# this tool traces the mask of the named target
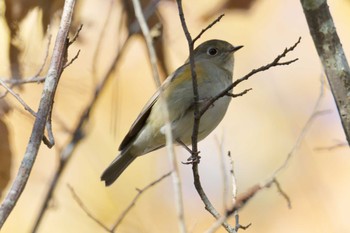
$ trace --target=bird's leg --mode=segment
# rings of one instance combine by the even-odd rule
[[[179,139],[176,139],[176,142],[189,152],[191,154],[192,154],[192,150],[183,142]]]
[[[187,160],[187,162],[183,162],[181,163],[186,164],[199,163],[200,161],[200,156],[198,155],[200,152],[199,150],[196,154],[195,156],[193,152],[184,142],[183,143],[180,139],[176,139],[176,142],[188,151],[191,155]]]

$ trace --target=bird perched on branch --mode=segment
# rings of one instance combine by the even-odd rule
[[[166,143],[165,134],[165,120],[162,112],[164,108],[160,99],[160,93],[167,105],[173,138],[177,141],[187,145],[191,144],[191,139],[194,122],[194,98],[192,82],[191,67],[188,60],[166,79],[159,90],[155,93],[144,107],[120,145],[119,149],[120,153],[112,162],[102,174],[101,179],[107,187],[112,184],[121,174],[137,157],[158,149],[164,147]],[[199,99],[198,103],[199,109],[207,104],[211,99],[219,94],[232,83],[234,60],[233,54],[244,46],[234,46],[225,41],[219,40],[209,40],[199,45],[193,52],[197,77]],[[212,132],[222,120],[226,112],[231,99],[229,96],[225,96],[215,101],[201,117],[198,132],[198,140],[202,140]]]

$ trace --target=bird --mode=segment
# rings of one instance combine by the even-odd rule
[[[185,63],[168,76],[161,86],[149,100],[143,108],[119,146],[119,154],[104,171],[101,176],[101,181],[104,181],[106,186],[110,186],[136,158],[161,148],[165,146],[166,142],[165,135],[165,126],[166,122],[162,114],[163,108],[160,99],[161,91],[163,99],[166,101],[169,115],[169,120],[174,140],[185,145],[190,145],[194,121],[194,106],[195,102],[194,97],[191,70],[191,66],[188,58]],[[234,46],[228,42],[222,40],[214,39],[203,42],[193,50],[193,54],[198,87],[198,107],[200,108],[230,85],[232,82],[234,62],[234,53],[244,46]],[[231,96],[223,96],[214,102],[202,116],[200,120],[198,134],[198,141],[202,140],[210,134],[217,126],[221,121],[226,113],[231,100]]]

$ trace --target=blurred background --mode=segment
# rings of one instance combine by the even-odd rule
[[[239,212],[241,225],[253,224],[244,232],[250,233],[261,232],[277,233],[284,232],[349,232],[348,210],[350,206],[350,168],[349,147],[340,145],[346,142],[336,108],[328,84],[321,88],[321,80],[325,78],[299,1],[288,0],[284,1],[274,0],[228,1],[193,0],[183,2],[186,20],[192,35],[196,35],[221,13],[225,13],[225,17],[202,36],[198,43],[214,38],[228,41],[235,45],[245,45],[236,55],[234,77],[239,78],[253,69],[271,62],[275,57],[302,37],[301,43],[286,59],[300,58],[290,66],[278,67],[256,75],[235,90],[239,92],[247,88],[254,88],[250,93],[233,100],[223,121],[215,131],[199,144],[202,158],[199,166],[203,187],[217,209],[222,213],[227,200],[223,200],[224,185],[220,162],[220,147],[226,153],[231,150],[237,182],[238,193],[242,193],[250,187],[265,180],[282,164],[294,145],[313,109],[322,89],[324,93],[319,110],[329,110],[328,114],[317,117],[288,165],[277,177],[283,189],[291,199],[292,209],[288,208],[287,203],[274,187],[261,191]],[[156,87],[153,81],[147,51],[141,35],[135,35],[123,46],[128,34],[135,27],[131,1],[89,1],[79,0],[75,9],[72,35],[80,24],[84,25],[77,42],[70,47],[69,54],[71,59],[80,48],[80,57],[63,72],[57,91],[53,112],[53,130],[57,145],[51,150],[42,145],[27,185],[14,210],[3,227],[2,232],[31,232],[44,199],[59,163],[59,155],[70,139],[83,111],[93,98],[95,88],[101,82],[118,51],[122,53],[84,128],[85,136],[77,146],[62,175],[37,232],[106,232],[90,219],[74,199],[67,185],[71,186],[92,214],[107,226],[112,226],[137,193],[136,188],[142,188],[171,169],[170,163],[164,149],[137,159],[111,187],[105,188],[99,176],[117,154],[119,144],[149,97],[154,93]],[[26,79],[35,75],[42,65],[47,49],[48,34],[52,34],[51,53],[64,1],[45,1],[41,5],[36,1],[0,1],[0,79]],[[17,172],[29,139],[34,120],[10,94],[0,100],[0,198],[4,198]],[[178,232],[172,182],[171,178],[167,178],[144,194],[118,228],[117,232]],[[150,17],[151,27],[161,20],[164,34],[156,41],[158,54],[163,62],[160,66],[163,78],[181,65],[187,59],[188,47],[181,26],[175,1],[161,0],[157,7],[157,14]],[[203,232],[215,221],[204,207],[194,187],[191,167],[179,163],[184,199],[186,224],[189,232]],[[346,55],[350,55],[350,0],[329,1],[331,12]],[[13,88],[35,111],[40,100],[42,84],[32,83]],[[183,148],[175,147],[178,161],[185,161],[189,155]],[[47,69],[47,63],[40,77],[44,76]],[[229,162],[225,159],[228,174]],[[148,1],[143,1],[144,6],[149,5]],[[226,232],[221,228],[217,232]],[[229,221],[234,225],[234,218]]]

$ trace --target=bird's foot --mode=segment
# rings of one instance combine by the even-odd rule
[[[200,157],[201,158],[199,155],[200,151],[199,151],[195,153],[192,152],[192,154],[187,160],[187,162],[181,162],[184,164],[192,164],[197,163],[197,165],[200,161]]]

